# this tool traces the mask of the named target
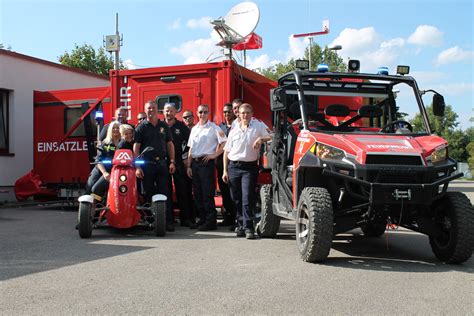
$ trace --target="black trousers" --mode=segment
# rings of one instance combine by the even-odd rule
[[[236,162],[230,161],[228,169],[229,182],[230,186],[231,194],[236,210],[237,224],[240,229],[245,229],[254,230],[254,224],[253,222],[255,214],[256,202],[256,188],[258,173],[258,166],[257,162],[253,162],[249,163],[245,162]]]
[[[96,165],[92,170],[88,178],[85,188],[85,194],[91,194],[92,192],[92,188],[102,175],[102,174]]]
[[[146,163],[143,167],[143,171],[144,175],[143,180],[143,186],[145,193],[145,198],[147,202],[151,202],[152,196],[156,194],[162,194],[167,196],[167,200],[166,207],[167,207],[166,218],[167,224],[173,224],[173,212],[172,201],[169,189],[169,171],[168,166],[165,160],[163,160],[155,163]]]
[[[214,177],[215,164],[213,160],[208,162],[198,161],[194,159],[192,163],[192,171],[193,175],[192,179],[194,192],[194,196],[198,213],[199,215],[201,224],[206,224],[215,225],[217,216],[214,199],[215,191],[215,175]]]
[[[186,173],[186,169],[182,161],[176,163],[176,169],[175,173],[169,176],[169,192],[172,193],[172,183],[174,183],[174,187],[176,195],[178,206],[180,210],[179,216],[181,223],[188,221],[193,221],[192,214],[192,195],[191,198],[188,195],[190,191],[188,187],[189,183],[187,180],[188,177]]]
[[[92,187],[92,192],[90,192],[96,196],[96,200],[98,198],[100,198],[99,202],[103,202],[103,198],[105,195],[109,187],[109,181],[108,181],[102,176],[101,175],[99,179]]]
[[[236,218],[236,213],[233,201],[230,194],[230,190],[229,185],[222,180],[223,170],[223,154],[216,159],[216,167],[218,176],[218,183],[220,191],[222,196],[223,206],[225,210],[223,213],[224,221],[234,223]]]

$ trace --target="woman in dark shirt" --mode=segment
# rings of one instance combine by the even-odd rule
[[[97,202],[102,202],[103,197],[108,188],[110,177],[110,172],[112,168],[112,163],[105,164],[101,161],[108,160],[112,160],[114,156],[115,151],[119,143],[121,138],[120,131],[120,123],[115,121],[110,124],[107,131],[107,135],[102,144],[99,148],[99,153],[96,158],[97,166],[102,175],[96,183],[92,187],[92,195]]]

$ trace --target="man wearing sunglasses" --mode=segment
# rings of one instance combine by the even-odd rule
[[[203,231],[215,230],[217,227],[217,214],[214,201],[215,187],[215,181],[214,172],[215,164],[214,160],[222,153],[226,138],[224,132],[214,123],[209,120],[209,107],[203,104],[198,107],[199,122],[192,128],[188,143],[189,150],[188,155],[187,172],[188,176],[192,179],[194,191],[194,196],[199,216],[198,230]]]
[[[137,115],[137,125],[141,123],[145,120],[146,120],[146,116],[147,117],[145,112],[139,112]]]
[[[223,221],[217,225],[221,226],[230,226],[230,230],[234,232],[235,226],[235,219],[236,215],[234,206],[231,198],[228,184],[222,180],[223,172],[223,155],[221,154],[216,160],[216,165],[218,177],[218,183],[222,198],[223,204],[223,209],[222,213],[223,217]],[[223,122],[220,123],[219,126],[226,136],[228,136],[233,122],[236,118],[234,114],[232,103],[226,103],[223,107]]]
[[[184,124],[191,130],[194,126],[194,117],[192,112],[190,111],[184,111],[182,116]]]

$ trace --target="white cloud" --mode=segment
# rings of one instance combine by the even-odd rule
[[[307,38],[294,38],[291,34],[288,39],[288,43],[289,47],[287,52],[286,53],[286,59],[288,60],[292,58],[297,59],[304,57],[304,53],[309,44],[309,39]]]
[[[381,36],[377,33],[373,27],[365,27],[367,28],[357,29],[347,28],[343,30],[330,46],[335,45],[341,45],[346,55],[355,57],[360,54],[369,51],[376,49],[380,44],[381,40]]]
[[[410,73],[410,76],[413,76],[417,81],[419,86],[421,87],[421,86],[430,84],[442,81],[447,78],[447,74],[443,73],[444,72],[428,71],[415,71]]]
[[[180,55],[185,58],[183,64],[189,64],[206,62],[207,60],[211,60],[215,61],[223,58],[213,59],[222,55],[221,50],[223,49],[216,45],[221,39],[217,33],[213,30],[212,30],[209,38],[202,38],[185,42],[180,45],[176,47],[171,48],[171,53],[175,54]]]
[[[474,51],[466,51],[457,46],[455,46],[441,52],[437,57],[435,62],[439,65],[450,63],[466,61],[470,61],[471,63],[474,58]]]
[[[414,33],[411,34],[408,39],[408,42],[412,44],[421,45],[438,46],[442,44],[443,40],[443,33],[439,31],[436,27],[428,25],[421,25],[417,27]]]
[[[251,56],[247,56],[247,68],[251,69],[266,68],[273,66],[280,62],[279,60],[274,59],[272,60],[267,54],[263,54],[253,58]]]
[[[187,27],[192,29],[201,28],[211,28],[212,24],[211,26],[210,22],[212,19],[211,17],[205,16],[207,17],[202,17],[198,19],[189,19],[186,24]]]
[[[464,83],[455,83],[443,84],[435,85],[431,88],[444,95],[455,96],[458,96],[466,94],[472,94],[474,91],[474,83],[466,83],[462,82]]]
[[[128,69],[132,70],[133,69],[137,69],[137,65],[135,65],[132,60],[133,59],[127,59],[123,61],[124,67],[125,65]]]
[[[345,28],[339,35],[329,46],[336,45],[342,45],[342,50],[338,53],[345,61],[349,58],[353,59],[357,59],[361,61],[361,72],[375,72],[380,66],[386,66],[390,68],[394,68],[397,59],[401,52],[401,48],[405,46],[406,41],[402,38],[396,38],[384,40],[382,36],[376,32],[375,28],[371,27],[364,28],[358,29]],[[394,69],[389,71],[393,73]]]
[[[168,27],[171,29],[180,29],[181,27],[181,18],[177,18],[179,19],[174,20],[170,26]]]

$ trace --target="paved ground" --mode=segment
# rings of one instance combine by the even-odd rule
[[[109,229],[95,230],[90,240],[81,240],[74,229],[76,211],[48,208],[0,209],[0,314],[117,314],[241,314],[431,314],[472,315],[474,311],[474,258],[459,266],[441,264],[435,260],[425,236],[405,230],[391,231],[384,238],[366,239],[357,231],[336,237],[329,259],[323,265],[303,263],[298,257],[292,222],[285,222],[277,239],[265,239],[250,241],[235,238],[233,234],[223,229],[210,233],[198,232],[184,228],[163,238],[155,238],[150,232],[139,229],[120,231]],[[452,189],[465,191],[474,202],[474,182],[457,182]]]

